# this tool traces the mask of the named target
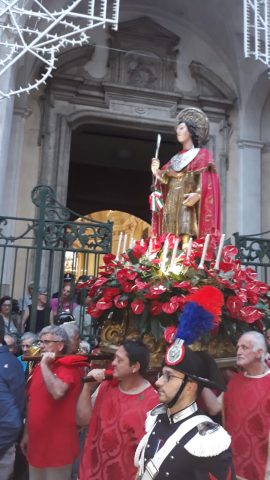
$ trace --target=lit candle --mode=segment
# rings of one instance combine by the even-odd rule
[[[221,260],[222,249],[224,245],[225,239],[225,234],[222,234],[220,239],[219,248],[218,246],[218,251],[214,268],[216,270],[220,269],[219,268],[220,258]]]
[[[187,259],[189,258],[191,253],[192,247],[192,241],[193,241],[192,237],[190,237],[188,245],[187,254]]]
[[[165,269],[166,264],[167,260],[168,251],[169,245],[169,241],[167,237],[164,244],[162,258],[161,267],[160,267],[163,272]]]
[[[123,234],[121,231],[119,236],[118,243],[116,256],[116,260],[119,260],[120,251],[122,240]]]
[[[125,233],[123,239],[123,246],[122,253],[124,253],[126,251],[127,237],[128,236],[127,233]]]
[[[200,263],[198,267],[199,269],[203,269],[204,267],[204,263],[208,247],[210,239],[210,235],[208,233],[205,238],[205,240],[202,255]]]
[[[171,259],[170,268],[170,270],[172,270],[174,266],[177,252],[179,242],[179,238],[176,238],[174,245],[173,251]]]

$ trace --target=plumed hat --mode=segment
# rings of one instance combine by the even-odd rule
[[[225,382],[214,360],[208,353],[191,350],[188,346],[196,340],[202,335],[212,330],[217,323],[219,318],[224,300],[223,296],[219,290],[214,287],[206,286],[189,296],[182,313],[179,318],[179,324],[177,329],[173,338],[169,339],[165,331],[165,340],[174,342],[168,349],[165,356],[165,365],[184,373],[190,378],[204,386],[211,388],[216,388],[219,390],[225,390]]]

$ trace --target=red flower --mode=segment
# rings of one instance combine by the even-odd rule
[[[103,297],[101,298],[100,298],[96,304],[96,307],[100,310],[106,310],[112,308],[113,304],[112,300],[107,300]]]
[[[116,273],[116,277],[119,282],[130,280],[134,280],[137,276],[138,275],[136,271],[130,268],[123,268]]]
[[[247,278],[251,280],[256,281],[257,275],[257,274],[256,270],[249,266],[247,266],[245,270]]]
[[[142,299],[137,299],[132,302],[131,303],[131,308],[134,314],[139,315],[144,311],[145,305]]]
[[[246,283],[246,287],[247,291],[255,293],[258,293],[260,289],[259,284],[258,286],[257,282],[248,282],[250,283]]]
[[[241,320],[249,324],[250,324],[254,323],[260,319],[262,319],[264,315],[263,312],[257,309],[252,306],[246,306],[242,308],[241,308],[240,312],[241,318]]]
[[[171,327],[167,327],[164,332],[164,338],[166,342],[170,344],[173,343],[177,328],[174,326],[169,326]]]
[[[263,282],[258,281],[257,284],[259,287],[259,292],[261,295],[265,295],[269,290],[269,285],[268,285]]]
[[[108,281],[108,278],[104,277],[99,277],[101,278],[97,279],[93,285],[93,287],[99,287],[101,286]]]
[[[114,254],[108,253],[110,254],[106,254],[103,256],[103,260],[105,264],[106,265],[110,265],[112,262],[116,257]]]
[[[231,262],[221,261],[219,265],[219,269],[223,271],[224,272],[233,271],[234,269],[234,264]]]
[[[117,295],[114,299],[114,303],[117,309],[123,309],[127,307],[128,303],[128,299],[123,297],[122,295]]]
[[[237,297],[244,303],[247,302],[247,293],[246,289],[242,288],[241,287],[237,293]]]
[[[247,293],[247,297],[250,304],[252,305],[256,305],[258,303],[259,295],[254,292],[249,290]]]
[[[139,241],[136,241],[136,242],[133,248],[132,249],[132,253],[133,257],[137,258],[138,259],[140,258],[146,253],[147,249],[147,245],[144,241],[142,246]]]
[[[152,296],[151,298],[154,298],[160,295],[166,291],[166,287],[163,285],[156,285],[158,286],[153,286],[149,288],[149,291]]]
[[[119,293],[119,289],[116,287],[108,287],[103,289],[103,295],[104,299],[109,301],[113,299],[113,297]]]
[[[162,308],[163,312],[169,314],[175,313],[179,307],[178,298],[179,297],[174,296],[167,302],[163,303]]]
[[[183,281],[181,282],[174,282],[173,285],[174,288],[184,289],[189,290],[191,289],[191,285],[189,281]]]
[[[227,245],[222,248],[222,256],[225,262],[229,262],[237,255],[238,251],[238,250],[235,246],[231,245]]]
[[[155,300],[153,300],[150,305],[150,306],[149,310],[151,315],[156,316],[158,316],[162,311],[162,305],[164,305],[160,302]]]
[[[122,282],[121,284],[123,292],[125,293],[129,293],[131,292],[133,288],[133,284],[130,282]]]
[[[92,304],[88,307],[87,311],[91,317],[93,317],[95,319],[99,318],[102,314],[103,312],[99,309],[97,308],[96,304]]]
[[[166,239],[168,242],[169,249],[173,249],[175,241],[176,238],[174,234],[170,233],[168,234],[163,234],[160,238],[161,243],[165,243]]]
[[[229,315],[233,318],[238,318],[240,314],[240,311],[243,306],[243,303],[241,299],[237,296],[230,296],[227,298],[226,305]]]
[[[132,289],[135,292],[140,291],[146,289],[149,285],[148,283],[144,282],[143,282],[139,279],[138,278],[135,280],[135,284]]]

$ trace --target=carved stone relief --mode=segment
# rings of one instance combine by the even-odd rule
[[[138,19],[123,23],[122,22],[120,31],[112,34],[111,47],[111,52],[109,60],[110,70],[107,80],[112,83],[156,90],[175,91],[176,63],[177,49],[180,39],[179,37],[147,17],[143,17]]]

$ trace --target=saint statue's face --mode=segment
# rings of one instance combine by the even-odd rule
[[[185,123],[181,123],[177,126],[176,131],[177,141],[183,145],[190,141],[191,141],[191,135],[186,124]]]

